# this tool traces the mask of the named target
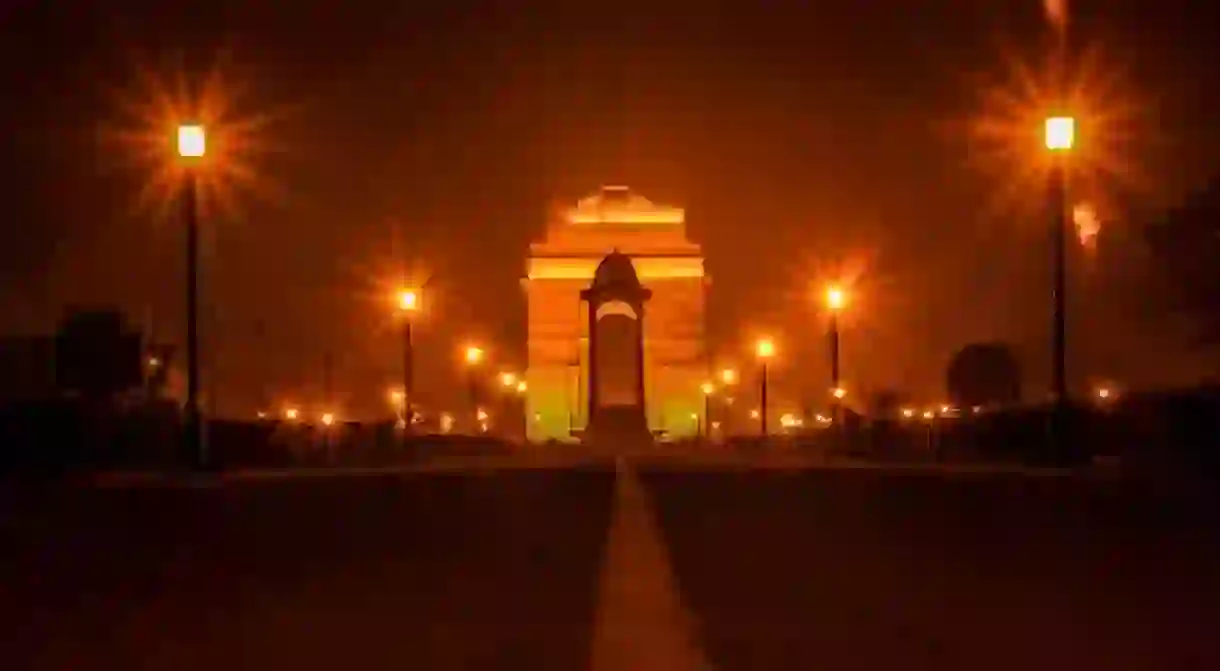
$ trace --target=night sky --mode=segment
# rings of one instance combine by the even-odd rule
[[[258,188],[236,191],[237,208],[209,217],[204,270],[206,367],[223,413],[245,413],[272,400],[316,398],[330,351],[334,386],[354,409],[378,400],[397,374],[397,344],[387,296],[404,255],[432,271],[428,319],[419,334],[421,390],[444,400],[453,395],[458,343],[481,339],[504,367],[524,366],[524,302],[519,284],[528,242],[540,235],[552,200],[574,200],[609,182],[626,184],[654,201],[685,206],[692,238],[703,244],[713,282],[710,323],[713,348],[720,359],[740,359],[745,335],[767,329],[781,342],[780,386],[810,387],[826,377],[821,326],[810,288],[836,262],[862,274],[844,337],[844,376],[861,389],[890,386],[930,400],[943,392],[943,368],[956,347],[979,338],[1011,341],[1022,354],[1030,396],[1045,388],[1050,311],[1046,224],[1028,212],[1036,190],[1013,207],[996,208],[997,178],[974,165],[975,150],[962,131],[983,106],[981,89],[1006,80],[1006,57],[1035,60],[1045,47],[1047,26],[1038,0],[803,3],[441,3],[329,2],[8,0],[0,11],[0,159],[5,178],[0,255],[0,331],[47,332],[67,305],[118,305],[161,340],[180,341],[182,330],[182,228],[172,213],[135,206],[148,175],[105,139],[128,121],[114,92],[133,97],[140,70],[199,79],[209,70],[246,85],[234,105],[239,117],[271,119],[258,133]],[[1152,178],[1109,194],[1097,251],[1076,260],[1072,376],[1108,376],[1129,387],[1188,382],[1197,362],[1176,352],[1177,328],[1150,316],[1139,290],[1138,222],[1216,174],[1218,103],[1211,63],[1220,62],[1220,9],[1207,2],[1097,0],[1072,4],[1072,42],[1097,48],[1140,105],[1123,146]]]

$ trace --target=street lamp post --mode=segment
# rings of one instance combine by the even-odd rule
[[[831,388],[833,393],[840,389],[840,350],[838,316],[846,301],[846,296],[843,290],[837,286],[830,286],[826,292],[826,304],[829,310],[829,348]],[[831,403],[831,422],[837,425],[840,421],[840,398],[836,393]]]
[[[724,406],[723,411],[724,415],[721,424],[723,428],[722,436],[729,436],[733,428],[732,426],[733,414],[732,410],[733,398],[731,391],[731,387],[737,383],[738,375],[736,370],[732,368],[725,368],[720,371],[720,378],[724,389],[723,400]]]
[[[759,416],[761,436],[765,439],[768,433],[768,362],[774,355],[775,349],[773,341],[769,338],[761,338],[756,344],[756,354],[761,363],[760,374],[760,411]]]
[[[1075,121],[1073,117],[1049,117],[1045,124],[1045,146],[1051,153],[1049,196],[1053,273],[1053,297],[1051,381],[1053,402],[1051,422],[1051,440],[1053,452],[1059,452],[1065,439],[1063,432],[1068,395],[1066,374],[1066,255],[1068,218],[1067,207],[1067,157],[1074,144]]]
[[[198,252],[199,242],[197,165],[206,152],[206,135],[202,125],[189,124],[178,127],[177,148],[184,165],[182,204],[186,228],[186,317],[187,361],[185,418],[186,422],[186,450],[190,458],[195,460],[197,466],[202,467],[206,464],[207,458],[201,433],[202,425],[199,401],[198,275]]]
[[[710,382],[704,382],[701,387],[704,402],[702,428],[702,436],[706,441],[710,442],[711,436],[711,398],[715,390],[714,385]]]
[[[412,407],[413,391],[413,318],[419,307],[419,296],[417,291],[410,289],[403,289],[399,295],[399,309],[402,314],[402,362],[403,390],[402,409],[404,426],[403,431],[403,440],[405,445],[408,436],[412,430],[413,411]]]
[[[484,357],[484,351],[479,346],[467,346],[464,354],[467,370],[469,399],[471,407],[470,411],[472,416],[474,433],[477,433],[483,419],[479,417],[482,411],[479,406],[479,395],[477,369]]]
[[[1066,243],[1068,222],[1066,196],[1067,180],[1066,159],[1074,144],[1075,119],[1069,117],[1053,117],[1046,120],[1046,147],[1052,154],[1049,190],[1050,221],[1052,238],[1053,286],[1052,358],[1051,367],[1052,392],[1056,405],[1067,401],[1066,368]]]

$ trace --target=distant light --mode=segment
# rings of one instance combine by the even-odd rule
[[[765,360],[773,357],[775,353],[775,346],[773,341],[769,338],[760,338],[756,344],[756,353],[758,357]]]
[[[388,397],[391,404],[398,405],[402,403],[405,397],[404,391],[397,389],[391,389],[388,394]]]
[[[324,425],[329,426],[333,424],[335,420],[334,414],[328,412],[321,415],[321,421]]]
[[[517,377],[514,373],[508,372],[500,373],[500,380],[503,387],[515,387],[517,383]]]
[[[198,158],[204,156],[206,149],[206,135],[203,126],[192,124],[178,126],[177,134],[177,145],[179,156],[186,158]]]
[[[691,420],[696,422],[700,419],[698,413],[691,413],[690,416]]]
[[[267,412],[261,410],[257,412],[257,418],[261,420],[263,420],[267,418]]]
[[[1046,119],[1045,126],[1045,141],[1047,149],[1054,151],[1067,151],[1073,148],[1074,140],[1075,120],[1071,117],[1060,116]]]
[[[737,373],[734,369],[726,368],[721,371],[721,380],[726,385],[731,385],[736,383],[737,377]]]
[[[750,411],[750,417],[753,419],[758,419],[760,418],[760,414],[759,410],[755,409],[754,409]]]
[[[284,418],[290,421],[296,421],[299,417],[299,409],[292,407],[290,407],[284,410]]]
[[[841,387],[837,387],[832,390],[832,395],[837,399],[843,399],[847,394],[846,390]]]
[[[833,311],[838,311],[844,307],[846,300],[846,295],[842,288],[836,285],[833,285],[826,290],[826,305]]]
[[[399,292],[399,310],[406,312],[415,312],[418,308],[418,294],[415,290],[405,289]]]
[[[972,411],[974,414],[978,414],[982,412],[982,406],[978,405],[976,405],[972,407]]]
[[[1097,390],[1097,396],[1101,399],[1109,399],[1112,393],[1110,389],[1106,387],[1102,387]]]
[[[147,361],[147,365],[151,368],[157,368],[160,366],[161,362],[159,358],[155,356],[150,356]]]
[[[439,419],[439,426],[441,433],[446,434],[452,431],[455,421],[453,416],[449,413],[445,412],[440,414]]]
[[[949,405],[944,405],[940,406],[940,412],[943,414],[947,414],[949,413],[951,409]]]
[[[929,420],[934,419],[935,415],[934,411],[930,410],[928,410],[923,413],[923,418]]]
[[[721,421],[713,421],[711,424],[711,428],[714,430],[719,430],[721,425]]]
[[[702,392],[705,396],[711,395],[715,390],[714,385],[710,382],[703,382],[700,388]]]
[[[465,350],[465,360],[467,364],[474,365],[480,363],[484,357],[484,351],[480,348],[476,346],[468,346]]]
[[[488,413],[487,413],[480,407],[476,412],[476,419],[481,422],[485,422],[489,417]]]
[[[535,422],[539,422],[539,424],[542,420],[542,414],[537,412],[533,415]]]
[[[915,410],[911,408],[903,408],[901,412],[904,418],[911,418],[915,415]]]

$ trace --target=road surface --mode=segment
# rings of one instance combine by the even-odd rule
[[[365,472],[309,477],[281,474],[196,483],[140,482],[0,492],[0,665],[7,669],[417,668],[422,669],[839,669],[1220,668],[1220,546],[1210,512],[1121,481],[996,473],[944,474],[866,469],[708,468],[604,462],[515,468],[439,469],[416,473]]]

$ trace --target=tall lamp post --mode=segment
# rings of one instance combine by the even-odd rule
[[[398,308],[402,316],[402,375],[403,391],[402,406],[404,427],[403,432],[404,444],[412,429],[413,411],[412,407],[413,393],[413,338],[412,329],[414,317],[419,308],[419,293],[413,289],[404,289],[399,292]]]
[[[706,440],[710,442],[711,434],[711,398],[715,390],[715,386],[710,382],[705,382],[700,386],[704,401],[703,406],[702,437]]]
[[[1061,116],[1048,118],[1045,123],[1045,145],[1052,155],[1049,189],[1050,220],[1052,240],[1053,280],[1053,312],[1051,378],[1053,398],[1057,406],[1064,404],[1068,397],[1066,377],[1066,245],[1068,223],[1067,202],[1067,158],[1074,145],[1075,121],[1072,117]]]
[[[205,466],[207,459],[201,433],[202,427],[199,399],[198,279],[198,253],[199,241],[197,168],[206,151],[206,135],[203,125],[187,124],[177,127],[177,149],[184,166],[182,205],[186,228],[186,328],[187,332],[186,427],[186,448],[190,458],[196,460],[196,466]]]
[[[474,428],[476,434],[479,426],[483,419],[479,417],[481,410],[479,406],[478,369],[485,356],[484,350],[477,346],[471,345],[466,348],[464,354],[464,360],[467,370],[469,399],[471,406],[470,410]]]
[[[1075,119],[1067,116],[1049,117],[1045,123],[1045,144],[1051,155],[1049,198],[1053,271],[1053,303],[1051,369],[1051,382],[1053,402],[1051,421],[1051,444],[1052,458],[1057,458],[1065,443],[1064,426],[1068,395],[1066,375],[1066,243],[1068,222],[1067,203],[1067,160],[1074,143]]]
[[[522,379],[517,381],[515,388],[516,394],[516,402],[517,408],[516,415],[519,416],[521,421],[520,426],[522,432],[521,437],[523,442],[528,442],[529,431],[528,424],[528,419],[526,418],[527,402],[526,395],[528,391],[528,385],[526,380]]]
[[[840,372],[840,344],[838,315],[846,303],[846,295],[843,289],[835,284],[827,288],[825,297],[826,305],[829,311],[829,330],[828,339],[829,343],[830,375],[831,388],[833,397],[831,409],[832,422],[837,424],[840,420]]]
[[[737,383],[738,375],[736,370],[732,368],[725,368],[720,371],[720,379],[725,391],[723,395],[724,411],[724,415],[722,420],[723,434],[727,437],[732,432],[732,424],[733,414],[732,410],[733,398],[731,391],[731,387]]]
[[[768,361],[774,356],[775,348],[773,341],[769,338],[760,338],[756,344],[756,355],[760,362],[760,411],[759,415],[760,427],[760,435],[765,439],[768,434]]]

